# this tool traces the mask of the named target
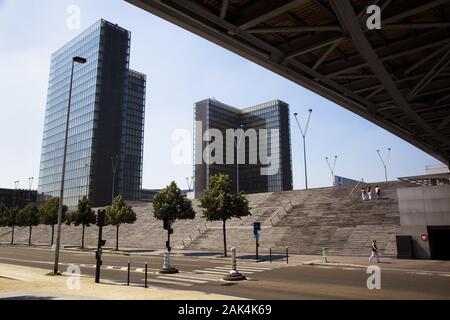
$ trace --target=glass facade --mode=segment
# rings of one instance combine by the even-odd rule
[[[292,174],[289,111],[289,105],[279,100],[266,103],[240,110],[212,99],[208,99],[194,104],[194,119],[203,125],[200,127],[195,124],[194,129],[197,139],[203,135],[207,129],[217,129],[222,133],[223,141],[223,163],[206,164],[202,159],[203,151],[210,142],[194,140],[194,152],[196,159],[194,167],[195,187],[195,197],[201,196],[208,184],[209,177],[215,174],[222,173],[229,175],[232,181],[233,192],[238,188],[237,178],[239,169],[239,192],[252,193],[292,190]],[[267,154],[271,159],[271,166],[279,168],[274,174],[266,175],[261,174],[261,169],[268,166],[260,161],[259,149],[265,141],[260,141],[259,129],[267,129]],[[234,144],[226,143],[226,129],[232,129],[236,130],[242,127],[246,134],[238,141],[235,137]],[[245,159],[239,158],[239,168],[237,162],[237,148],[241,144],[244,151]],[[270,146],[273,139],[278,141],[275,154],[272,154]],[[233,164],[227,164],[226,158],[228,154],[233,156]],[[249,133],[249,129],[256,129],[254,138]],[[278,129],[273,131],[270,129]],[[253,143],[249,142],[253,139]]]
[[[126,108],[122,121],[123,130],[121,146],[121,170],[122,174],[120,178],[119,185],[122,189],[118,192],[123,195],[125,199],[131,199],[136,200],[141,198],[142,173],[143,165],[144,122],[145,108],[146,76],[130,69],[128,80]]]
[[[127,134],[127,126],[134,120],[125,120],[126,125],[122,125],[123,119],[129,119],[127,111],[137,112],[128,98],[129,93],[133,95],[142,94],[141,102],[145,101],[145,90],[129,91],[129,74],[130,32],[104,20],[100,20],[54,53],[51,57],[51,61],[41,157],[38,191],[51,196],[59,196],[61,179],[65,131],[72,60],[76,56],[83,57],[88,61],[84,64],[75,63],[73,77],[71,108],[69,123],[64,195],[64,203],[72,208],[76,207],[78,200],[86,194],[95,206],[101,206],[109,203],[112,195],[112,176],[111,155],[120,154],[122,159],[126,159],[128,150],[121,148],[122,136]],[[124,177],[125,168],[116,173],[116,193],[128,190],[119,183],[127,181]],[[142,173],[140,169],[132,173],[133,177]],[[128,167],[121,162],[120,168]],[[140,154],[142,157],[142,144],[140,144]],[[143,125],[138,128],[143,132]],[[141,109],[143,118],[143,105]],[[140,184],[136,188],[141,189]]]

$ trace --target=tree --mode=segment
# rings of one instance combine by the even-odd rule
[[[0,226],[6,227],[10,227],[12,228],[11,239],[11,245],[14,245],[14,235],[15,227],[17,224],[17,217],[19,210],[17,207],[12,208],[8,208],[3,205],[0,205]]]
[[[58,220],[58,213],[59,201],[59,197],[53,197],[44,203],[44,204],[39,211],[40,221],[42,224],[51,226],[52,233],[51,234],[51,246],[53,246],[54,240],[54,228],[56,224],[57,226]],[[62,214],[62,221],[64,221],[66,213],[68,209],[67,205],[63,205]]]
[[[31,245],[31,243],[32,227],[35,226],[39,225],[40,221],[39,216],[39,210],[36,204],[37,203],[29,203],[26,207],[19,211],[16,218],[17,219],[16,223],[20,226],[25,227],[29,227],[29,234],[28,245]]]
[[[119,235],[119,229],[121,224],[131,224],[135,222],[137,218],[135,213],[131,206],[125,203],[122,197],[119,195],[114,198],[112,205],[106,207],[106,224],[116,226],[116,246],[115,250],[118,251]]]
[[[248,201],[242,193],[232,193],[231,182],[228,175],[220,174],[210,176],[210,181],[208,189],[205,192],[205,196],[200,199],[200,205],[203,209],[203,216],[209,221],[223,221],[223,234],[224,254],[225,258],[227,256],[226,235],[226,220],[233,218],[240,218],[246,216],[251,215]]]
[[[92,224],[96,224],[96,214],[91,208],[90,202],[86,196],[79,200],[78,204],[77,211],[70,214],[66,220],[66,224],[70,225],[72,223],[76,226],[82,225],[82,239],[81,248],[84,249],[84,244],[85,226],[89,227]]]
[[[163,189],[155,195],[153,203],[154,211],[154,217],[164,221],[164,226],[168,232],[168,239],[167,246],[169,252],[170,250],[170,241],[171,227],[176,220],[194,219],[195,213],[190,200],[184,197],[181,191],[173,180],[170,185]]]

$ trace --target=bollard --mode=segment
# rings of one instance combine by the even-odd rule
[[[145,266],[145,283],[144,287],[147,288],[148,288],[148,279],[147,274],[148,266],[146,261]]]
[[[128,262],[127,277],[127,286],[131,285],[130,284],[130,262]]]
[[[269,249],[269,258],[271,264],[272,262],[272,251],[270,247]]]
[[[288,247],[286,247],[286,261],[288,265]]]
[[[246,280],[246,277],[237,271],[236,254],[236,248],[234,247],[231,248],[232,269],[229,273],[228,275],[224,276],[223,280],[229,281],[233,281]]]

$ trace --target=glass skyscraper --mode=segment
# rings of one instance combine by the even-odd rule
[[[87,62],[81,65],[75,64],[73,79],[71,110],[69,124],[64,196],[64,204],[74,208],[82,196],[87,195],[94,206],[101,206],[111,203],[112,196],[120,194],[127,200],[139,200],[141,187],[146,76],[129,69],[130,45],[130,32],[105,20],[100,20],[54,53],[51,57],[51,62],[41,157],[38,191],[53,196],[59,196],[61,179],[65,130],[72,58],[76,56],[86,58]],[[116,174],[112,173],[117,158]]]
[[[292,173],[289,110],[289,105],[282,101],[276,100],[247,108],[241,110],[212,99],[207,99],[196,103],[194,107],[194,153],[195,157],[194,172],[194,194],[196,198],[201,197],[208,185],[210,176],[220,173],[227,174],[232,181],[232,187],[235,192],[239,186],[239,191],[250,194],[251,193],[270,192],[292,190]],[[222,163],[213,163],[207,164],[204,160],[205,147],[212,141],[204,141],[203,137],[207,129],[218,129],[222,134],[223,138]],[[268,149],[264,151],[271,159],[271,166],[278,168],[275,172],[265,175],[261,173],[261,168],[269,167],[260,160],[260,149],[264,143],[258,133],[260,129],[267,129],[266,144]],[[240,129],[248,133],[250,129],[255,129],[257,134],[254,144],[250,144],[251,138],[243,135],[238,144],[238,137],[230,144],[226,144],[227,129]],[[241,144],[246,159],[240,158],[239,169],[237,162],[237,147]],[[232,165],[226,161],[227,154],[232,154]],[[271,146],[272,140],[276,142],[276,149],[272,154]],[[253,164],[251,158],[256,159]],[[239,182],[238,177],[239,170]]]

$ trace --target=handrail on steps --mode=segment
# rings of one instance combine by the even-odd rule
[[[287,215],[294,206],[291,200],[288,201],[275,211],[269,219],[270,222],[272,226],[277,223],[281,221],[283,217]],[[277,219],[279,220],[274,222],[275,217],[279,218]],[[290,205],[288,209],[286,209],[286,205]],[[282,212],[282,215],[280,215],[280,212]]]

